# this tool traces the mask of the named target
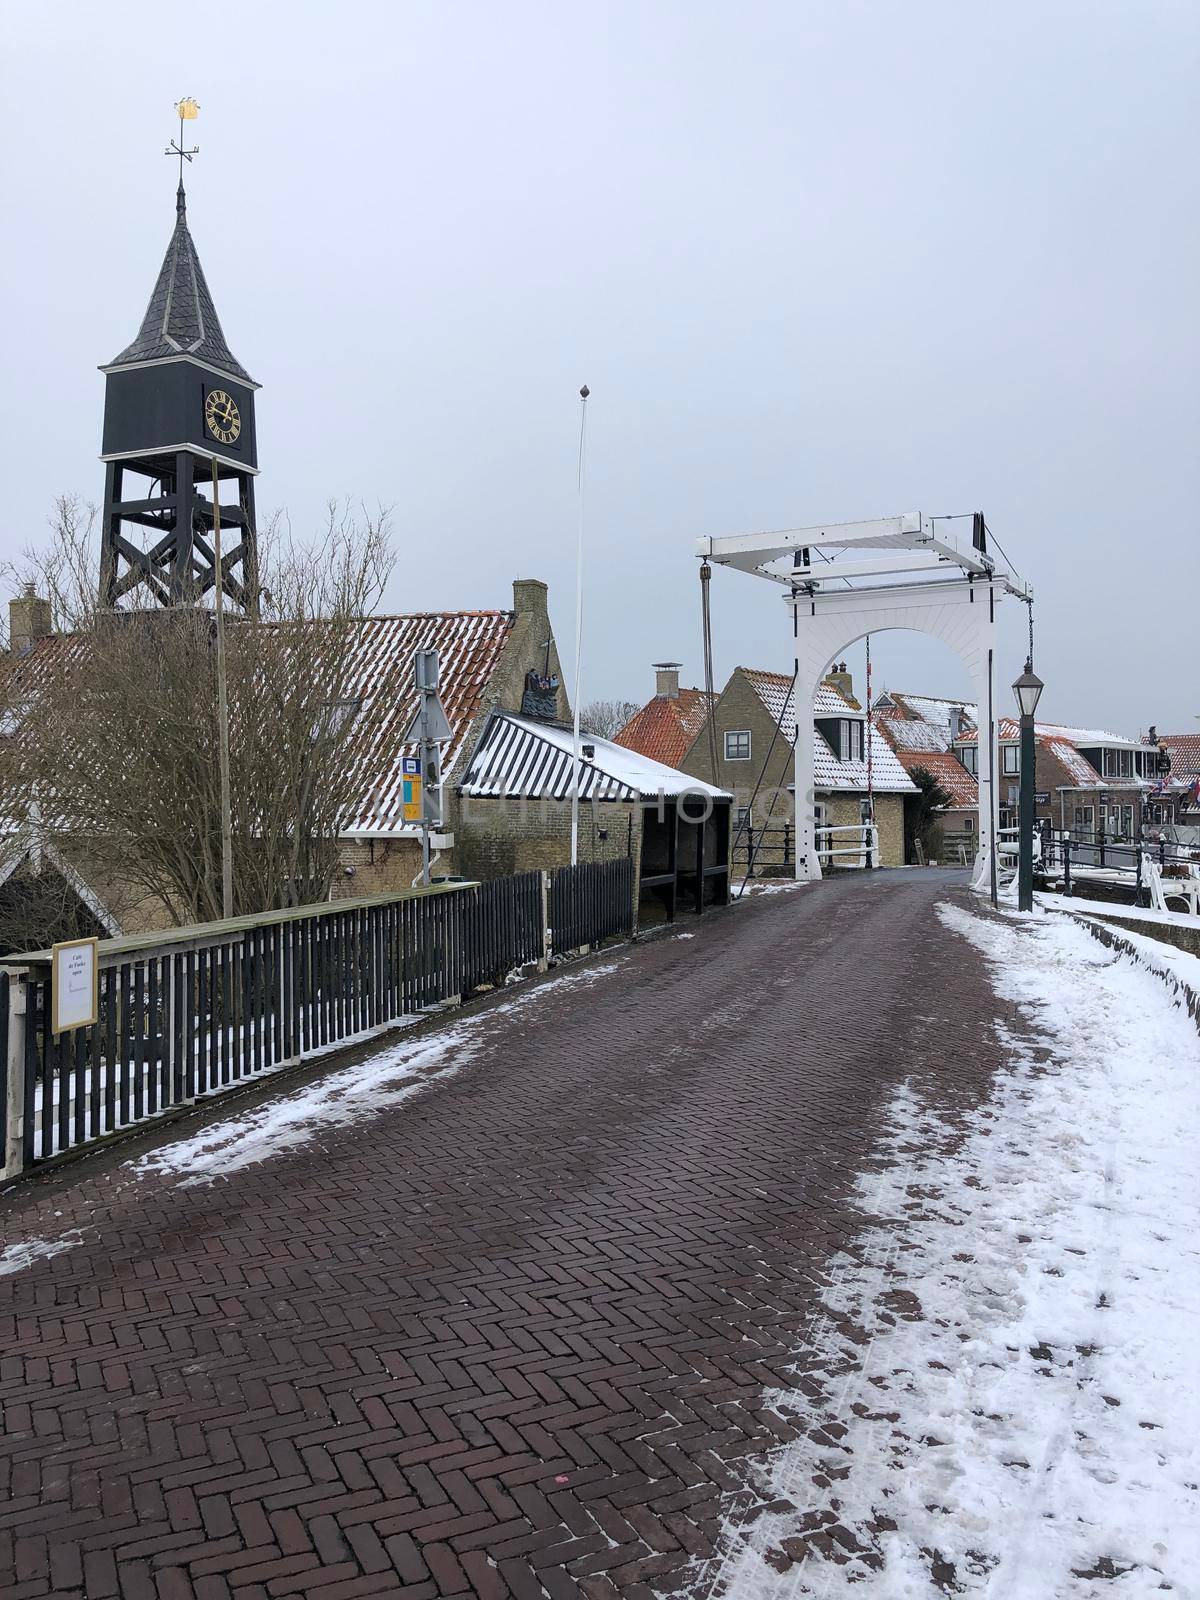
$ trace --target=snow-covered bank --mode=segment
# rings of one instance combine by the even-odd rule
[[[821,1311],[796,1354],[805,1387],[770,1397],[805,1433],[768,1461],[763,1491],[796,1509],[762,1516],[741,1530],[734,1512],[720,1576],[731,1596],[923,1597],[957,1593],[1015,1600],[1200,1593],[1200,1073],[1197,1030],[1153,973],[1101,945],[1078,923],[1042,913],[1020,921],[942,907],[938,914],[987,957],[997,995],[1015,1006],[1036,1047],[1007,1034],[1010,1062],[987,1105],[951,1128],[912,1081],[895,1096],[886,1165],[858,1186],[866,1224],[858,1249],[838,1262]]]

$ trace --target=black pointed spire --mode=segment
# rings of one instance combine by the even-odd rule
[[[174,231],[137,337],[108,364],[115,367],[188,354],[248,383],[254,381],[232,354],[226,342],[186,219],[186,196],[181,180],[176,195],[177,218]]]

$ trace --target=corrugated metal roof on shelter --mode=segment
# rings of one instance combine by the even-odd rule
[[[570,799],[574,784],[573,730],[498,711],[492,715],[467,763],[458,787],[461,793],[472,798]],[[580,741],[593,749],[593,755],[580,761],[580,799],[587,800],[634,801],[692,794],[728,799],[726,792],[612,741],[585,735]]]

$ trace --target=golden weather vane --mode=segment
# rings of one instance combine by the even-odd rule
[[[178,141],[172,140],[163,154],[170,156],[177,156],[179,160],[179,179],[181,189],[183,180],[183,161],[191,162],[194,155],[199,153],[199,147],[184,148],[184,122],[197,119],[200,108],[198,103],[193,97],[183,97],[174,107],[179,118],[180,128]]]

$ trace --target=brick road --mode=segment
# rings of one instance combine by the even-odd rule
[[[761,1394],[784,1381],[828,1257],[850,1241],[858,1223],[845,1194],[865,1163],[888,1091],[909,1075],[950,1103],[978,1099],[997,1060],[977,1021],[995,1005],[978,957],[931,915],[937,897],[962,893],[948,874],[870,874],[765,897],[704,921],[691,939],[668,938],[602,957],[593,983],[547,983],[536,1005],[481,1013],[482,1043],[463,1067],[398,1106],[200,1188],[130,1172],[128,1145],[7,1195],[6,1242],[82,1229],[82,1244],[0,1279],[0,1594],[260,1600],[277,1596],[647,1596],[672,1589],[698,1593],[730,1498],[747,1489],[751,1461],[788,1434]]]

